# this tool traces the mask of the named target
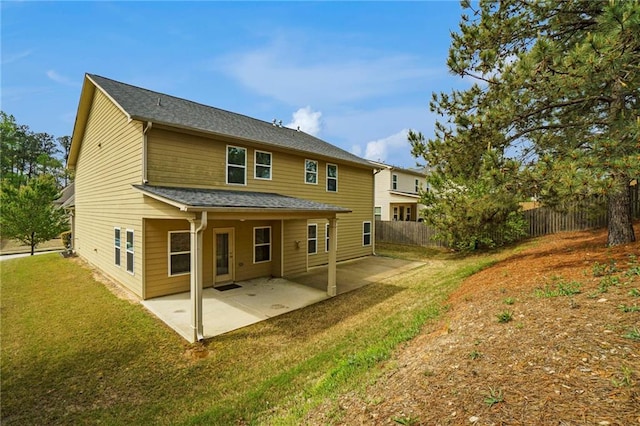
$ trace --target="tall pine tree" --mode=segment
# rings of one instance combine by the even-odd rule
[[[508,0],[504,1],[481,1],[476,9],[469,1],[462,1],[464,12],[458,33],[453,34],[448,63],[451,72],[476,82],[469,89],[434,95],[430,109],[447,119],[436,124],[436,136],[429,140],[413,132],[409,135],[414,155],[423,156],[434,170],[435,199],[427,200],[433,205],[447,202],[445,197],[438,197],[438,182],[457,182],[494,181],[501,194],[507,189],[515,198],[534,195],[548,205],[557,205],[571,200],[588,201],[601,197],[606,200],[609,218],[608,245],[616,245],[634,241],[630,195],[630,185],[640,174],[640,4],[636,1],[597,1],[591,0],[539,1]],[[488,157],[496,167],[487,169]]]

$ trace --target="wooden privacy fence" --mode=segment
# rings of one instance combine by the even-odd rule
[[[417,222],[391,221],[384,221],[376,220],[375,225],[375,238],[376,242],[380,242],[397,244],[423,246],[431,246],[444,247],[445,244],[435,239],[435,230],[423,223]]]
[[[528,236],[535,237],[565,231],[574,231],[605,227],[607,223],[606,210],[599,214],[583,210],[570,210],[566,212],[558,212],[548,208],[542,207],[522,212],[529,225]],[[435,239],[435,230],[423,223],[415,222],[391,221],[376,221],[375,228],[375,242],[411,245],[445,247],[444,243]],[[634,218],[640,218],[640,199],[637,185],[631,193],[632,211]]]

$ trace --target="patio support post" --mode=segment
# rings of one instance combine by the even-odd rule
[[[329,219],[329,241],[328,264],[328,273],[327,294],[331,297],[336,296],[337,292],[336,275],[337,249],[337,220],[334,216],[334,218]]]
[[[192,342],[198,341],[204,339],[202,309],[202,291],[203,287],[202,270],[202,237],[204,229],[206,229],[208,216],[206,211],[201,213],[200,221],[195,218],[190,220],[191,251],[190,278],[190,293],[192,308],[192,319],[191,324],[193,333]]]

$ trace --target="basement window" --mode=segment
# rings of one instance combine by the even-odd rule
[[[365,221],[367,222],[363,222],[363,246],[370,246],[371,244],[371,222],[369,221]]]
[[[268,262],[271,261],[271,227],[267,226],[268,227],[254,227],[254,263]]]
[[[116,266],[120,267],[121,263],[121,229],[119,228],[114,228],[114,255],[115,257],[114,262]]]
[[[126,230],[126,270],[132,274],[134,273],[134,230]]]
[[[190,273],[191,260],[190,247],[190,231],[169,231],[168,236],[168,241],[169,250],[168,257],[168,264],[169,276],[176,276],[188,274]]]
[[[317,252],[317,224],[309,224],[308,227],[308,254],[316,254]]]

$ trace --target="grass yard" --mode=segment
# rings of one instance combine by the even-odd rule
[[[458,257],[443,252],[379,246],[378,253],[427,261],[426,266],[321,303],[194,345],[188,344],[138,304],[117,297],[93,277],[92,271],[75,259],[64,259],[55,254],[5,261],[1,265],[1,372],[2,424],[76,424],[80,423],[141,424],[298,424],[320,404],[333,399],[340,393],[363,388],[382,374],[393,352],[419,333],[427,323],[434,323],[446,310],[444,302],[466,277],[493,263],[496,256]]]

